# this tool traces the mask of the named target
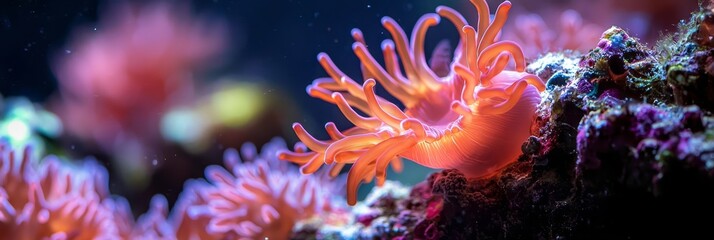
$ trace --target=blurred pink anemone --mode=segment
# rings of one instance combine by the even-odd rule
[[[562,12],[559,21],[559,31],[554,30],[546,24],[542,17],[537,14],[531,14],[521,15],[516,18],[515,23],[505,31],[504,37],[508,39],[515,39],[519,41],[526,57],[530,59],[536,58],[540,55],[548,52],[569,50],[578,51],[584,53],[596,46],[602,33],[605,29],[593,24],[587,24],[576,10],[566,10]]]
[[[192,72],[207,66],[216,55],[225,49],[225,27],[219,22],[194,18],[186,5],[174,6],[166,1],[144,5],[124,4],[114,5],[93,31],[76,33],[69,47],[55,59],[54,66],[61,94],[61,100],[57,109],[70,134],[86,140],[95,141],[104,148],[114,148],[128,141],[138,141],[140,146],[160,140],[159,127],[161,116],[167,108],[181,101],[189,101],[193,93]]]
[[[21,157],[15,152],[0,145],[0,234],[0,239],[119,239],[121,235],[112,215],[112,199],[108,198],[108,187],[106,169],[89,160],[80,166],[72,166],[60,163],[57,158],[49,157],[36,165],[30,160],[28,147]]]
[[[209,166],[206,170],[207,181],[193,180],[188,181],[169,217],[165,199],[158,197],[152,200],[151,210],[137,221],[137,228],[142,236],[151,236],[163,238],[170,236],[180,239],[287,239],[291,236],[293,228],[298,221],[321,218],[346,211],[343,207],[344,199],[334,193],[340,185],[340,181],[330,179],[325,175],[316,176],[302,175],[291,164],[277,160],[277,152],[287,148],[283,139],[275,138],[263,146],[259,155],[254,144],[248,143],[243,145],[240,152],[241,158],[238,151],[231,149],[225,152],[225,165],[228,169],[218,166]]]
[[[318,60],[330,77],[315,79],[307,89],[309,95],[337,105],[340,110],[356,127],[340,132],[333,123],[326,124],[325,129],[330,136],[329,140],[319,140],[310,135],[298,122],[292,127],[301,140],[312,152],[286,151],[281,153],[279,158],[300,164],[302,173],[314,173],[324,164],[330,166],[330,173],[337,174],[346,164],[353,163],[347,178],[347,200],[350,205],[355,205],[357,188],[362,181],[369,181],[376,176],[378,186],[386,180],[386,168],[391,163],[397,170],[401,168],[401,157],[431,168],[457,168],[469,177],[486,177],[497,173],[521,154],[520,146],[530,134],[530,127],[545,84],[537,76],[524,72],[526,65],[525,58],[519,45],[511,41],[498,41],[497,36],[507,18],[512,3],[506,1],[499,5],[494,19],[490,20],[490,10],[485,0],[471,0],[478,12],[478,22],[475,27],[468,24],[464,17],[453,9],[443,6],[436,8],[437,14],[427,14],[421,17],[414,28],[409,43],[405,33],[393,19],[385,16],[381,22],[394,39],[384,41],[381,46],[384,57],[384,67],[377,62],[368,50],[361,32],[355,29],[351,32],[356,42],[352,46],[363,67],[364,83],[360,85],[340,70],[325,53],[318,54]],[[426,64],[424,48],[425,36],[428,28],[439,23],[442,17],[452,22],[460,33],[460,41],[446,75],[442,77]],[[374,87],[378,82],[406,108],[401,109],[395,104],[376,95]],[[506,70],[511,59],[515,62],[515,70]]]

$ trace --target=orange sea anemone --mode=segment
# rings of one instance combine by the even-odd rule
[[[356,127],[340,132],[332,122],[324,126],[331,140],[316,140],[298,122],[292,126],[298,137],[312,152],[284,151],[279,158],[301,164],[302,173],[314,173],[324,164],[329,165],[331,174],[336,176],[347,163],[353,163],[347,178],[347,198],[350,205],[356,204],[356,189],[362,181],[369,181],[376,175],[378,184],[384,184],[387,165],[400,169],[402,157],[428,167],[437,168],[456,168],[471,177],[481,177],[494,174],[518,157],[522,143],[530,135],[529,131],[544,83],[536,76],[524,72],[526,65],[523,53],[519,45],[511,41],[497,41],[496,37],[506,21],[512,3],[508,1],[501,3],[492,22],[489,17],[490,10],[485,0],[471,0],[479,15],[478,24],[474,27],[468,24],[463,16],[451,8],[441,6],[436,9],[437,14],[427,14],[421,17],[413,30],[410,43],[401,27],[392,19],[384,16],[382,23],[394,40],[385,40],[381,45],[385,63],[383,68],[371,55],[359,30],[352,30],[354,40],[353,49],[363,66],[366,81],[361,86],[336,67],[326,53],[320,53],[317,58],[330,77],[317,79],[306,89],[309,95],[337,105],[341,111]],[[424,47],[426,30],[439,22],[442,16],[457,26],[461,40],[455,51],[449,74],[439,78],[426,63]],[[376,95],[374,86],[379,83],[404,105],[404,109]],[[511,58],[515,61],[515,70],[505,70]],[[360,115],[355,108],[366,115]]]

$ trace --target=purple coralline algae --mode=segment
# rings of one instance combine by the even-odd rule
[[[591,113],[582,121],[577,138],[578,160],[576,164],[577,181],[582,192],[587,193],[596,217],[612,222],[603,225],[603,229],[622,234],[609,236],[628,236],[639,237],[670,233],[674,229],[687,230],[680,233],[686,235],[704,233],[702,222],[694,219],[710,217],[714,210],[711,203],[714,199],[714,119],[706,116],[697,106],[681,107],[658,107],[646,104],[627,104],[622,106]]]

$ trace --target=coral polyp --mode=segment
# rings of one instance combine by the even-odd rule
[[[355,42],[352,47],[363,67],[364,82],[362,86],[341,71],[325,53],[320,53],[317,59],[330,77],[317,79],[306,89],[309,95],[337,105],[345,117],[356,126],[345,131],[339,131],[333,123],[326,123],[325,128],[331,139],[319,140],[310,135],[299,122],[294,124],[293,128],[301,142],[312,151],[281,152],[279,158],[300,164],[302,173],[313,173],[323,165],[329,165],[331,174],[335,175],[347,164],[353,163],[348,175],[347,190],[348,204],[356,204],[356,189],[362,181],[370,181],[376,176],[378,186],[384,183],[388,164],[400,170],[402,157],[431,168],[457,168],[469,177],[482,177],[495,174],[518,157],[522,143],[526,140],[544,84],[539,77],[524,72],[526,64],[523,52],[516,42],[498,40],[497,36],[507,19],[511,4],[508,0],[499,5],[494,20],[489,19],[490,10],[485,0],[471,0],[478,12],[478,22],[476,26],[469,25],[462,15],[449,7],[439,6],[434,13],[423,15],[414,27],[410,41],[398,23],[389,17],[382,18],[382,24],[392,36],[393,40],[384,40],[381,46],[385,64],[381,66],[368,50],[361,31],[356,29],[351,32]],[[460,38],[448,75],[440,78],[427,64],[424,48],[425,36],[428,28],[439,23],[442,17],[453,23],[459,32]],[[404,109],[375,94],[375,86],[378,82],[403,105]],[[506,70],[512,60],[516,69]]]

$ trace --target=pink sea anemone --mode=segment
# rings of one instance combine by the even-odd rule
[[[83,139],[97,142],[101,147],[128,149],[126,142],[139,142],[133,146],[142,146],[160,140],[159,127],[161,116],[169,107],[182,101],[190,101],[193,93],[192,73],[212,62],[217,54],[225,49],[225,27],[219,22],[193,18],[187,5],[175,5],[161,1],[151,4],[115,4],[93,31],[76,33],[70,45],[55,60],[54,67],[62,97],[57,109],[70,134]]]
[[[121,197],[112,197],[104,200],[103,204],[106,209],[112,213],[112,217],[113,221],[116,226],[118,233],[120,239],[137,239],[135,233],[138,231],[135,231],[136,224],[129,203],[125,198]]]
[[[208,181],[193,181],[186,184],[187,192],[182,193],[170,220],[175,228],[179,239],[189,239],[193,238],[212,239],[288,239],[296,222],[340,210],[338,203],[343,201],[333,201],[335,195],[332,191],[334,182],[325,177],[300,175],[294,167],[277,159],[277,152],[286,148],[284,140],[276,138],[264,145],[259,155],[253,143],[244,144],[241,150],[243,164],[237,150],[226,150],[224,162],[227,168],[211,166],[205,170]]]
[[[155,195],[151,200],[150,207],[147,213],[140,216],[133,227],[128,239],[176,239],[175,228],[166,220],[169,212],[168,202],[163,195]],[[193,238],[196,239],[205,239],[203,238]]]
[[[301,164],[302,173],[314,173],[324,164],[330,165],[333,176],[348,163],[353,163],[347,178],[347,198],[350,205],[356,204],[356,190],[360,183],[376,176],[378,185],[385,182],[387,166],[391,163],[397,169],[401,168],[400,156],[425,166],[435,168],[456,168],[471,177],[491,176],[518,157],[523,141],[527,138],[536,107],[540,100],[539,92],[544,90],[544,83],[536,76],[524,72],[526,66],[524,55],[518,44],[510,41],[497,41],[496,37],[506,21],[512,3],[505,1],[499,6],[492,22],[489,17],[490,10],[485,0],[471,0],[478,12],[478,24],[474,27],[468,24],[463,16],[453,9],[443,6],[436,8],[437,14],[425,14],[416,24],[409,43],[404,32],[392,18],[384,17],[381,22],[394,39],[382,42],[385,65],[381,67],[366,48],[361,31],[353,30],[352,34],[356,41],[353,45],[353,50],[362,63],[367,80],[361,86],[336,67],[326,53],[320,53],[317,58],[330,77],[317,79],[306,89],[309,95],[337,105],[342,112],[356,127],[340,132],[332,122],[324,126],[331,139],[327,140],[314,139],[298,122],[292,126],[298,137],[312,152],[284,151],[279,158]],[[455,52],[449,75],[438,77],[426,63],[424,48],[426,30],[439,22],[442,16],[457,26],[461,40]],[[377,81],[391,94],[404,105],[404,109],[376,95],[374,88]],[[505,70],[511,58],[515,61],[515,70]],[[360,115],[355,108],[366,115]]]
[[[567,10],[562,12],[560,19],[559,32],[553,31],[545,22],[542,17],[536,14],[521,15],[516,18],[516,22],[509,30],[511,31],[505,31],[505,38],[518,40],[527,58],[534,58],[541,54],[552,51],[572,50],[576,51],[585,52],[594,47],[597,43],[601,34],[605,29],[592,24],[584,23],[583,19],[577,11],[573,10]]]
[[[79,166],[72,166],[60,164],[59,160],[53,157],[47,158],[37,165],[30,161],[30,151],[26,150],[21,158],[13,151],[0,146],[0,234],[0,239],[119,239],[119,233],[111,211],[103,201],[108,196],[106,177],[106,171],[93,162],[88,162]]]
[[[205,181],[193,179],[195,180],[188,180],[176,203],[168,220],[175,230],[176,236],[178,240],[202,239],[220,239],[227,234],[224,232],[211,232],[207,231],[207,227],[211,221],[213,216],[210,212],[203,212],[194,210],[194,206],[208,206],[210,198],[204,195],[201,189],[214,187]]]
[[[218,234],[211,234],[206,231],[206,227],[210,219],[208,216],[188,217],[188,207],[196,205],[206,204],[206,201],[200,201],[200,195],[197,194],[199,188],[212,186],[204,182],[200,184],[195,184],[194,180],[190,180],[183,191],[173,210],[173,214],[169,216],[169,207],[167,199],[162,195],[155,195],[151,200],[148,211],[140,216],[134,222],[131,209],[126,199],[117,197],[105,200],[105,205],[112,213],[112,218],[117,227],[120,239],[170,239],[183,240],[206,239],[226,239]]]

